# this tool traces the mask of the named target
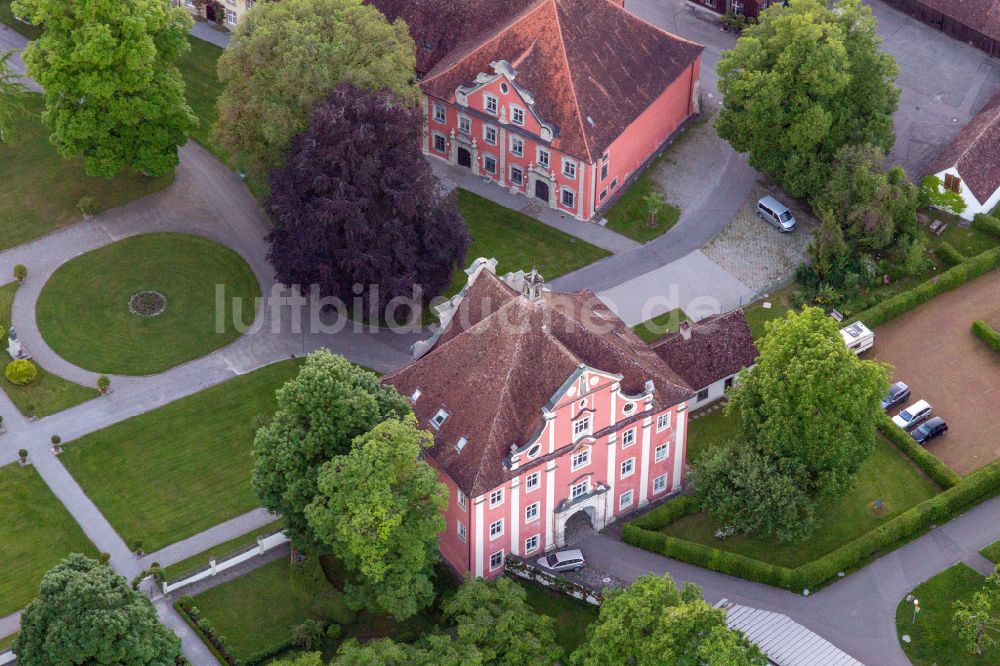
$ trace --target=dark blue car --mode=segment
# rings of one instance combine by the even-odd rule
[[[882,410],[888,410],[910,398],[911,393],[908,385],[903,382],[895,382],[890,388],[888,393],[881,401]]]
[[[940,417],[933,417],[918,426],[910,432],[911,437],[919,444],[925,444],[932,439],[944,434],[948,431],[948,427],[945,421]]]

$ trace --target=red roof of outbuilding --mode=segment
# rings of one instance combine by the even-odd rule
[[[981,203],[985,203],[1000,187],[1000,92],[998,92],[943,151],[936,158],[927,169],[927,174],[934,174],[955,166],[962,179]]]
[[[692,387],[697,391],[754,364],[758,353],[748,324],[741,309],[710,317],[691,325],[691,334],[688,340],[679,332],[668,335],[653,345],[653,350]]]
[[[491,63],[503,60],[515,65],[517,85],[534,96],[534,110],[544,122],[557,127],[553,147],[591,163],[697,59],[703,46],[674,36],[648,23],[609,0],[537,0],[517,14],[450,52],[434,66],[420,83],[425,93],[453,103],[457,86],[471,86],[479,73],[492,73]],[[502,3],[508,12],[518,6],[517,2]]]

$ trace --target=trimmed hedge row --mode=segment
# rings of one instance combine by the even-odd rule
[[[888,415],[884,415],[877,423],[878,430],[904,454],[908,457],[930,478],[945,490],[956,485],[961,481],[962,477],[918,443],[904,431],[893,423]]]
[[[693,496],[682,495],[667,501],[661,505],[632,520],[627,523],[644,529],[659,530],[683,517],[697,513],[700,509],[697,501]]]
[[[935,252],[939,259],[949,266],[953,267],[965,261],[966,257],[949,243],[945,240],[936,250]]]
[[[992,236],[996,238],[1000,239],[1000,220],[990,215],[980,213],[974,216],[972,224],[972,228]]]
[[[1000,334],[996,331],[986,322],[982,320],[976,320],[972,326],[972,332],[996,352],[1000,353]]]
[[[778,566],[708,546],[667,536],[658,530],[664,516],[685,514],[690,508],[686,506],[665,509],[666,504],[655,511],[661,511],[656,519],[648,519],[649,514],[626,524],[623,530],[623,539],[630,544],[682,561],[723,573],[794,591],[812,590],[835,578],[840,573],[859,567],[874,555],[903,544],[936,525],[944,522],[990,497],[1000,494],[1000,459],[972,473],[950,488],[912,508],[871,531],[812,562],[793,568]]]
[[[953,267],[909,290],[898,294],[858,314],[855,320],[863,321],[869,327],[878,326],[930,300],[937,295],[954,289],[1000,266],[1000,246],[986,251]]]

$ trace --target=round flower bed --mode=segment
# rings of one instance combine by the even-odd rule
[[[147,290],[138,292],[130,297],[128,304],[128,309],[132,314],[144,317],[155,317],[161,314],[165,311],[167,304],[167,299],[162,293],[155,291]]]

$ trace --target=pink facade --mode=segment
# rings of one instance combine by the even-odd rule
[[[512,478],[477,497],[465,497],[444,471],[439,470],[450,491],[446,530],[439,536],[442,555],[456,570],[478,576],[500,575],[506,554],[531,558],[564,545],[567,520],[580,513],[598,530],[625,514],[681,489],[686,451],[686,402],[654,412],[652,393],[629,397],[621,392],[617,377],[586,366],[578,370],[542,411],[537,438],[512,453],[509,462]]]

